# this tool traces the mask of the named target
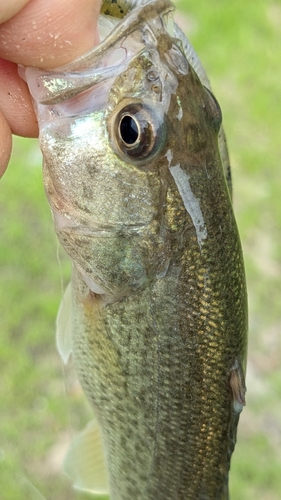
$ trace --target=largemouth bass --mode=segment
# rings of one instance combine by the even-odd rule
[[[100,29],[103,42],[89,53],[65,67],[50,72],[31,68],[25,69],[25,76],[35,102],[40,126],[40,143],[44,159],[44,182],[59,239],[73,262],[73,278],[60,310],[58,322],[58,345],[64,360],[72,352],[82,386],[93,407],[98,425],[93,424],[77,439],[67,460],[68,471],[76,468],[76,486],[97,493],[108,490],[112,500],[228,500],[228,476],[231,455],[235,446],[238,418],[244,404],[247,318],[247,305],[243,258],[229,191],[229,164],[219,105],[211,92],[207,77],[191,45],[173,21],[174,8],[169,0],[143,1],[103,1]]]

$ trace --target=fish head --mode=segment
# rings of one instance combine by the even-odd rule
[[[94,51],[90,67],[71,71],[64,70],[55,74],[39,74],[36,81],[41,93],[38,108],[40,128],[40,144],[44,159],[44,183],[59,240],[88,285],[93,292],[110,295],[118,298],[144,286],[149,281],[165,275],[169,267],[176,240],[178,245],[187,229],[194,229],[193,216],[187,212],[185,204],[171,173],[171,167],[197,161],[209,140],[213,146],[219,127],[215,122],[220,122],[218,107],[189,64],[179,42],[171,36],[167,23],[159,15],[149,23],[144,22],[124,35],[121,24],[117,26],[114,42],[103,41],[104,50]],[[45,96],[55,87],[55,96]],[[195,133],[190,137],[190,126]],[[32,75],[26,78],[32,80]]]

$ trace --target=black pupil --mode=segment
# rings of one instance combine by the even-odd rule
[[[137,124],[133,117],[127,115],[122,118],[120,125],[120,134],[123,141],[127,144],[131,145],[135,143],[137,141],[139,133],[138,129]]]

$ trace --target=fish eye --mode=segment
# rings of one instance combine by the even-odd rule
[[[121,139],[127,146],[131,146],[135,144],[139,138],[140,132],[139,128],[138,123],[131,115],[127,114],[122,117],[119,124],[119,134]]]
[[[161,118],[154,109],[148,105],[140,102],[126,104],[117,110],[109,121],[114,148],[118,154],[136,162],[141,162],[159,151],[164,140],[163,114]]]

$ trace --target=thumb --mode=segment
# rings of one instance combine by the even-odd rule
[[[66,64],[80,55],[89,50],[98,42],[97,22],[101,4],[101,0],[47,0],[30,0],[19,13],[0,26],[0,57],[25,66],[32,66],[49,69]]]
[[[4,1],[0,6],[0,20],[12,17],[0,25],[0,112],[0,163],[0,177],[6,168],[11,148],[11,132],[25,137],[36,137],[38,133],[37,123],[29,93],[25,83],[17,74],[17,64],[39,67],[49,69],[66,64],[91,49],[99,41],[97,23],[100,10],[101,0],[29,0],[14,0],[9,3],[9,8]],[[25,6],[19,11],[17,10],[23,5]]]

